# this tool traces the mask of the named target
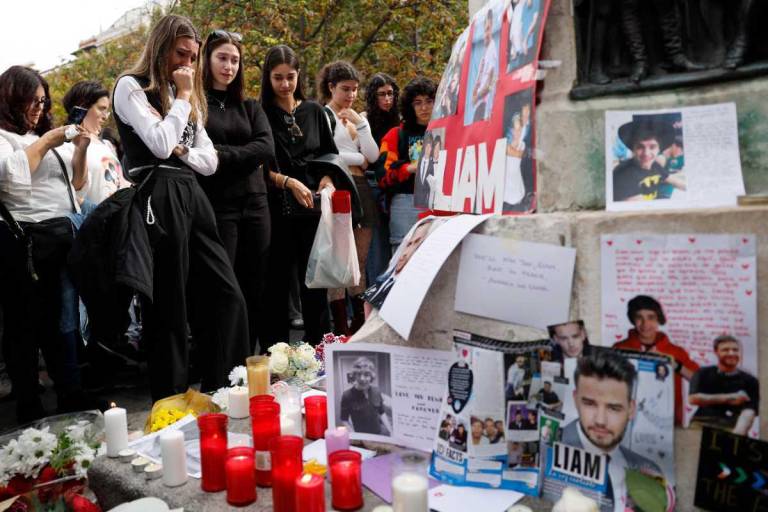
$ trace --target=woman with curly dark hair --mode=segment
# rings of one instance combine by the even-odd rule
[[[0,76],[0,202],[4,207],[0,224],[0,307],[4,312],[3,350],[16,399],[17,422],[23,423],[46,415],[38,394],[38,350],[42,349],[49,374],[55,382],[59,412],[87,409],[95,405],[82,392],[77,356],[76,332],[64,332],[60,324],[62,305],[62,282],[67,252],[73,240],[73,227],[68,215],[81,212],[74,193],[86,183],[86,153],[90,138],[83,128],[72,125],[51,129],[49,88],[44,78],[36,71],[20,66],[12,66]],[[76,148],[71,158],[62,158],[56,149],[70,139]]]
[[[390,207],[390,242],[394,252],[412,226],[416,223],[419,211],[414,205],[413,198],[415,180],[414,176],[421,151],[425,131],[431,117],[436,93],[436,84],[428,78],[418,77],[409,82],[404,89],[399,106],[403,116],[403,122],[400,126],[393,128],[383,137],[380,150],[387,153],[384,165],[386,174],[378,181],[381,189],[392,195]]]

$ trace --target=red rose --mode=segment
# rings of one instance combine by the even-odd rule
[[[42,470],[39,475],[37,479],[38,484],[46,483],[56,479],[58,475],[55,469],[49,465],[46,465]]]

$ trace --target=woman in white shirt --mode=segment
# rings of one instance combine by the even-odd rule
[[[62,303],[61,282],[67,253],[72,240],[72,226],[67,216],[80,211],[74,193],[85,184],[85,155],[89,139],[81,127],[69,126],[51,129],[50,102],[47,82],[36,71],[20,66],[13,66],[0,75],[0,201],[8,211],[0,224],[0,305],[4,312],[3,350],[17,401],[17,422],[23,423],[46,415],[38,395],[37,352],[42,348],[48,372],[55,384],[60,412],[82,409],[86,401],[80,385],[75,336],[71,333],[64,334],[60,327]],[[62,159],[55,150],[68,138],[73,139],[74,149],[72,159]],[[31,255],[25,238],[19,240],[14,221],[19,223],[28,236],[35,232]]]
[[[100,83],[93,81],[81,81],[72,86],[63,98],[62,103],[68,115],[71,115],[77,106],[87,110],[81,125],[90,133],[90,143],[87,153],[87,167],[86,184],[77,194],[81,202],[86,201],[96,206],[119,189],[130,187],[130,182],[124,177],[121,164],[111,145],[101,140],[99,136],[105,123],[110,117],[110,101],[109,92]],[[64,144],[63,151],[72,150],[71,144]]]
[[[352,108],[358,93],[360,77],[356,69],[349,62],[337,61],[324,66],[318,76],[318,85],[319,95],[326,108],[334,130],[334,141],[355,182],[363,210],[363,217],[354,229],[354,234],[361,276],[359,285],[345,289],[351,298],[353,307],[353,317],[351,326],[348,325],[345,293],[344,289],[330,289],[328,293],[336,334],[352,335],[364,322],[364,302],[360,295],[366,289],[365,268],[374,228],[378,225],[377,207],[372,191],[364,173],[369,164],[375,163],[379,157],[379,148],[374,139],[368,121]]]

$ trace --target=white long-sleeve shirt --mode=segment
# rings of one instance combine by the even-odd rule
[[[218,157],[201,121],[196,125],[194,141],[184,141],[184,133],[188,123],[192,107],[188,101],[174,98],[173,90],[169,88],[168,94],[172,101],[170,109],[164,118],[152,107],[138,82],[132,77],[127,76],[119,79],[115,89],[113,101],[116,113],[125,124],[131,126],[150,151],[159,159],[168,159],[176,146],[182,144],[188,148],[188,152],[178,158],[201,175],[213,175],[218,165]]]
[[[75,191],[71,183],[67,183],[59,162],[51,150],[46,152],[35,172],[31,172],[25,148],[40,138],[32,132],[22,135],[0,129],[0,199],[18,222],[38,222],[52,218],[65,216],[74,211],[67,186],[69,186],[74,197]],[[62,157],[71,180],[73,173],[71,158]],[[79,209],[79,205],[75,204],[75,209]]]
[[[366,160],[370,163],[375,162],[379,157],[380,152],[378,146],[373,138],[368,121],[365,119],[359,124],[355,126],[357,130],[357,137],[353,140],[350,133],[345,125],[334,111],[333,113],[336,123],[334,134],[334,141],[339,151],[339,155],[347,166],[362,166]]]

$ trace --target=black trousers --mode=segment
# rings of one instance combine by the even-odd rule
[[[40,279],[35,283],[28,272],[25,246],[15,240],[5,222],[0,222],[0,306],[3,310],[3,333],[2,350],[19,409],[34,403],[39,403],[38,392],[38,350],[42,350],[48,372],[59,394],[66,393],[79,387],[78,369],[67,367],[68,359],[59,327],[62,307],[61,276],[66,259],[66,250],[57,251],[42,261],[35,260],[35,269]]]
[[[175,170],[157,169],[151,181],[141,192],[145,213],[150,202],[155,224],[146,225],[153,245],[154,267],[153,303],[144,305],[144,337],[147,347],[152,399],[156,400],[173,394],[186,392],[188,384],[189,358],[187,328],[189,318],[195,344],[207,364],[201,369],[202,391],[210,391],[226,385],[228,374],[234,366],[243,364],[248,354],[248,331],[246,305],[227,255],[217,232],[213,209],[190,169]]]
[[[250,194],[242,197],[213,202],[218,231],[227,254],[236,274],[239,285],[245,297],[248,313],[248,324],[250,336],[250,354],[260,353],[259,339],[265,339],[266,334],[265,323],[265,294],[271,231],[270,211],[266,194]]]
[[[300,287],[301,305],[305,328],[304,342],[315,345],[321,341],[323,334],[331,331],[326,289],[308,289],[304,284],[309,256],[319,221],[319,216],[294,217],[290,218],[282,216],[278,205],[272,201],[272,231],[268,288],[267,294],[269,301],[267,320],[268,324],[267,343],[261,347],[263,351],[276,342],[289,342],[289,326],[290,322],[288,306],[289,284],[292,266],[296,265]]]

